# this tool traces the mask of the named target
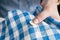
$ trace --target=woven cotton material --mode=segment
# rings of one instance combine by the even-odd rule
[[[35,16],[26,11],[23,12],[19,10],[11,10],[13,11],[9,11],[7,16],[6,19],[7,27],[6,25],[3,29],[4,24],[3,26],[4,23],[2,23],[2,30],[3,30],[1,35],[0,36],[0,40],[60,40],[60,31],[59,26],[60,28],[60,22],[59,22],[55,20],[51,17],[49,17],[43,21],[37,26],[34,26],[30,24],[30,22]]]

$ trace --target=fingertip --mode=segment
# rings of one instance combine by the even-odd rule
[[[38,24],[36,24],[32,21],[30,21],[30,24],[34,26],[38,26]]]
[[[39,22],[37,18],[36,18],[32,21],[36,24],[40,23]]]

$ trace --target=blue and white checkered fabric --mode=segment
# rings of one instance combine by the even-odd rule
[[[4,39],[5,37],[6,25],[6,24],[5,20],[1,20],[0,18],[0,40]]]
[[[7,23],[6,27],[3,27],[4,25],[3,24],[5,23],[2,23],[2,29],[2,33],[0,37],[0,40],[60,40],[60,28],[59,30],[60,26],[60,22],[53,19],[54,18],[49,17],[43,21],[37,26],[34,26],[29,23],[35,16],[26,11],[23,11],[23,12],[19,10],[11,10],[13,11],[9,11],[7,16],[6,19],[6,23]]]

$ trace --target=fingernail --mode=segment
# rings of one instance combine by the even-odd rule
[[[38,19],[34,19],[33,21],[36,25],[37,24],[39,23]]]

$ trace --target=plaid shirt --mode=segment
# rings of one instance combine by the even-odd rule
[[[30,24],[30,21],[34,18],[36,17],[32,14],[26,11],[23,11],[23,12],[19,10],[11,10],[13,11],[9,11],[7,17],[6,15],[5,21],[1,22],[0,26],[1,24],[0,36],[0,40],[60,40],[60,22],[51,17],[46,18],[46,19],[39,24],[37,25],[39,26],[34,26]],[[36,14],[38,12],[33,12]]]

